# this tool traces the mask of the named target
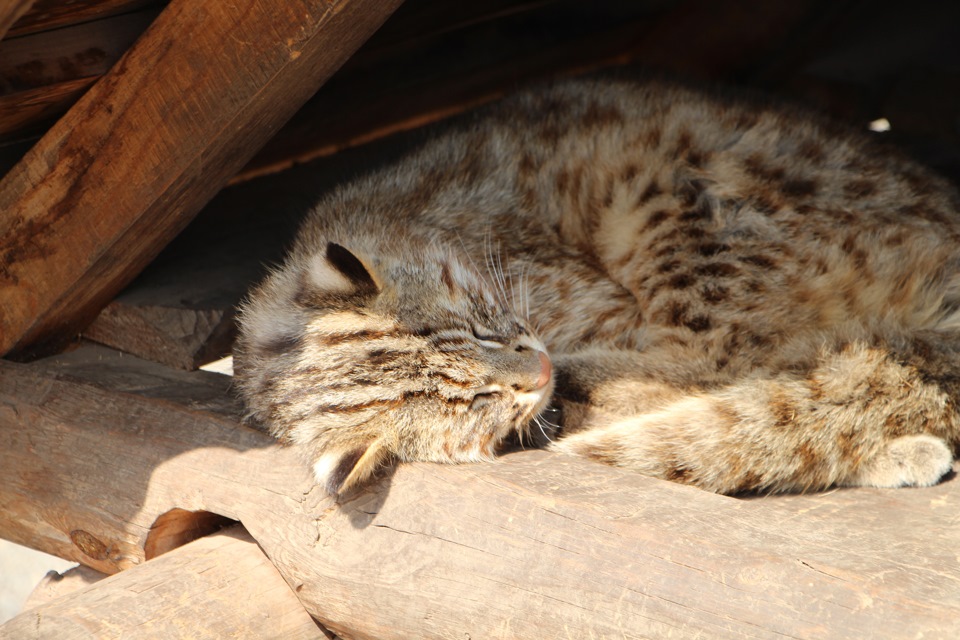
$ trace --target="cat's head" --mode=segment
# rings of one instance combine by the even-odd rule
[[[542,343],[477,271],[451,255],[432,246],[389,258],[328,241],[320,251],[296,256],[254,291],[242,310],[236,360],[237,382],[253,418],[265,424],[283,441],[304,446],[319,482],[334,495],[364,481],[378,468],[393,461],[469,462],[493,457],[495,446],[513,431],[523,431],[548,402],[553,385],[552,368]]]

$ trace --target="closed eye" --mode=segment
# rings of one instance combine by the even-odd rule
[[[504,347],[507,341],[504,338],[497,336],[491,331],[475,327],[472,330],[474,337],[481,346],[492,349],[500,349]]]

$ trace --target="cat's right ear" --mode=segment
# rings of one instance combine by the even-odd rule
[[[389,454],[380,441],[376,440],[368,444],[325,451],[313,466],[314,474],[319,484],[323,486],[330,495],[337,496],[361,484],[371,478],[389,459]]]
[[[334,242],[328,242],[324,252],[313,257],[307,270],[310,291],[317,293],[347,295],[357,294],[364,295],[376,295],[383,287],[369,259]]]

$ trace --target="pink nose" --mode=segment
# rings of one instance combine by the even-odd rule
[[[541,389],[549,383],[552,375],[552,364],[547,354],[542,351],[538,353],[540,362],[540,374],[536,383],[536,388]]]

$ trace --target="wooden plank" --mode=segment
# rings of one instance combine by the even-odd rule
[[[19,18],[25,14],[31,7],[34,3],[34,0],[13,0],[5,3],[0,9],[0,40],[4,37]]]
[[[165,0],[36,0],[31,8],[13,25],[8,33],[8,37],[16,37],[104,18],[125,13],[130,13],[149,6],[156,7],[166,4]]]
[[[54,85],[35,89],[29,89],[5,95],[0,95],[0,140],[17,136],[29,136],[34,130],[49,126],[54,119],[69,108],[73,104],[94,84],[95,78],[85,77],[58,83]],[[0,175],[11,168],[16,162],[0,162]],[[10,145],[4,145],[0,141],[0,151]]]
[[[320,639],[328,637],[310,617],[274,567],[243,528],[237,526],[195,541],[160,558],[27,610],[0,626],[0,638],[55,638],[59,640],[99,640],[141,638],[207,638]]]
[[[567,637],[571,630],[601,637],[953,637],[960,614],[960,570],[954,552],[960,542],[960,482],[955,478],[931,488],[894,490],[847,490],[817,495],[738,500],[643,477],[586,461],[535,451],[510,454],[497,463],[459,466],[411,464],[336,505],[317,490],[293,451],[272,445],[265,436],[238,426],[229,416],[185,408],[177,401],[104,390],[83,381],[86,372],[112,370],[116,380],[135,359],[94,356],[101,366],[84,368],[79,350],[72,365],[0,363],[0,535],[111,572],[142,563],[151,525],[170,509],[213,512],[242,522],[310,612],[331,630],[349,637]],[[168,371],[155,376],[170,390],[173,380],[203,380],[201,375]],[[144,371],[163,368],[140,362]]]
[[[68,340],[135,276],[249,158],[391,13],[401,0],[313,0],[271,6],[254,0],[207,4],[199,11],[191,0],[174,0],[124,57],[74,106],[0,183],[0,353],[25,354],[56,347]],[[218,59],[218,66],[196,62]]]
[[[104,75],[160,13],[155,8],[134,13],[0,42],[0,141],[17,137],[43,125],[49,126],[52,118],[63,113],[83,95],[100,76]]]
[[[77,565],[61,573],[51,570],[45,575],[29,595],[23,606],[23,611],[45,604],[51,601],[84,588],[105,579],[108,575],[82,565]]]
[[[14,95],[21,91],[33,90],[79,79],[103,76],[159,14],[158,10],[150,9],[134,13],[46,32],[0,41],[0,88],[4,95]]]

